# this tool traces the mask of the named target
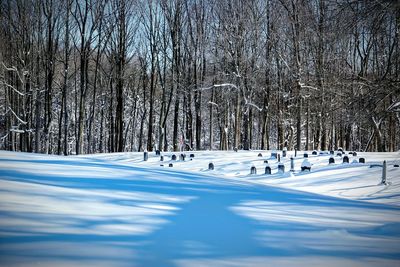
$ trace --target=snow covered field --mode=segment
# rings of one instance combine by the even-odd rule
[[[120,153],[62,157],[0,151],[0,266],[339,266],[400,266],[400,169],[392,166],[400,163],[400,153],[358,153],[357,157],[349,156],[350,164],[342,164],[342,157],[335,157],[336,164],[328,165],[329,155],[308,156],[313,168],[310,173],[299,171],[303,159],[301,152],[295,160],[295,172],[290,174],[290,157],[282,158],[286,172],[282,174],[277,173],[277,161],[270,158],[270,151],[186,152],[186,161],[170,161],[171,153],[163,153],[164,161],[160,162],[154,152],[149,152],[149,161],[143,161],[143,153]],[[382,167],[378,166],[383,160],[387,161],[387,185],[381,185]],[[273,171],[271,175],[264,175],[265,159]],[[361,157],[365,158],[366,164],[350,162]],[[257,175],[249,175],[251,166],[257,167]],[[207,170],[210,162],[215,166],[215,170]],[[189,153],[195,154],[191,161]]]

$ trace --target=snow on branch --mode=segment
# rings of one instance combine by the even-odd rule
[[[7,87],[12,89],[13,91],[22,96],[26,95],[15,88],[15,87],[3,81],[0,81],[0,84],[5,85]]]
[[[8,71],[12,71],[16,72],[17,75],[21,83],[23,84],[24,82],[18,70],[15,66],[11,67],[7,67],[4,63],[3,61],[2,63],[3,67]]]
[[[24,121],[9,107],[9,109],[12,113],[17,119],[20,123],[24,124],[24,125],[28,123]]]
[[[202,91],[209,90],[214,88],[227,87],[231,87],[238,90],[240,89],[234,84],[228,83],[224,83],[222,84],[215,84],[209,87],[205,87],[193,90],[196,91]]]

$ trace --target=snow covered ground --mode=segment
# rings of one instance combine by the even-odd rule
[[[295,172],[290,174],[290,158],[281,158],[286,170],[284,174],[277,173],[277,161],[270,158],[270,151],[186,152],[186,161],[171,161],[172,153],[163,153],[164,161],[160,162],[154,152],[149,152],[149,161],[143,161],[143,153],[120,153],[62,157],[0,151],[0,266],[339,266],[400,266],[400,169],[393,166],[400,163],[400,153],[358,153],[357,157],[349,156],[350,164],[342,164],[342,157],[335,157],[336,164],[328,165],[329,155],[309,156],[312,172],[300,172],[302,153],[295,159]],[[381,185],[382,168],[378,165],[387,160],[387,185]],[[265,159],[273,171],[271,175],[264,175]],[[365,158],[366,164],[350,162],[361,157]],[[257,167],[257,174],[249,175],[251,166]],[[214,164],[214,170],[207,170],[210,162]],[[195,154],[191,161],[189,153]]]

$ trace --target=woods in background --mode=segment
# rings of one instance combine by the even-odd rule
[[[302,150],[343,148],[347,150],[370,151],[395,151],[400,149],[400,5],[397,1],[301,0],[31,0],[2,0],[0,6],[0,149],[57,154],[77,154],[107,152],[195,149],[295,149]]]

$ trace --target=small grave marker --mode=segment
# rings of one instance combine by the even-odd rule
[[[144,151],[144,161],[147,161],[148,159],[148,152],[146,151]]]
[[[176,160],[176,155],[174,153],[171,157],[171,160]]]
[[[359,163],[364,163],[365,165],[365,158],[360,158],[359,161]]]
[[[159,157],[160,153],[160,150],[156,150],[155,154],[156,152],[156,156],[157,154]]]
[[[280,154],[277,154],[278,157],[277,158],[278,162],[280,162]]]
[[[234,152],[238,152],[238,148],[236,146],[234,149]]]
[[[250,170],[250,174],[253,175],[255,175],[257,172],[256,167],[253,165]]]
[[[278,172],[280,173],[284,173],[285,171],[285,167],[283,163],[279,163],[278,166]]]
[[[387,160],[383,161],[382,177],[382,179],[381,184],[386,185],[387,185],[386,176],[387,169],[387,165],[386,161]]]
[[[169,167],[173,167],[173,164],[171,163],[169,163]]]
[[[264,163],[268,164],[268,160],[264,160]]]
[[[294,169],[294,158],[292,157],[290,158],[291,162],[291,166],[290,171],[292,172],[296,171]]]
[[[308,158],[308,153],[306,152],[304,152],[303,156],[304,158]]]
[[[332,150],[330,150],[330,155],[334,155],[334,151]]]
[[[344,156],[343,159],[343,163],[349,163],[349,157],[348,156]]]
[[[270,175],[271,173],[271,168],[268,164],[265,168],[265,174],[266,174]]]
[[[164,157],[162,156],[160,156],[160,161],[164,161]]]
[[[189,156],[190,158],[194,158],[196,156],[194,154],[190,154]]]
[[[354,157],[357,156],[357,152],[353,152],[353,155]]]
[[[275,158],[276,160],[277,156],[277,153],[274,149],[271,153],[271,158]]]
[[[342,157],[342,153],[340,151],[339,153],[338,151],[337,156]]]
[[[214,165],[211,161],[208,166],[209,171],[210,170],[214,170]]]
[[[259,152],[258,157],[262,157],[262,153],[260,153]]]
[[[185,161],[186,155],[182,153],[181,155],[180,153],[180,159],[181,161]]]
[[[318,153],[315,149],[312,153],[312,155],[318,155]]]
[[[309,159],[305,159],[302,163],[301,167],[301,171],[306,171],[306,170],[310,172],[311,170],[311,163],[307,160]]]
[[[332,155],[329,159],[329,164],[334,164],[335,162],[334,156],[333,158]]]
[[[286,157],[287,155],[287,149],[285,146],[282,151],[282,157]]]

